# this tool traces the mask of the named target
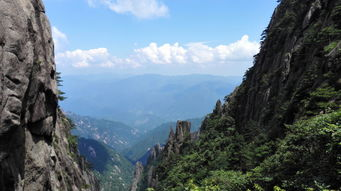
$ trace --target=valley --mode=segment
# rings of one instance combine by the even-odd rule
[[[176,1],[158,0],[0,0],[0,191],[302,191],[341,191],[341,0],[277,0],[269,1],[259,0],[221,1],[201,0]]]
[[[70,108],[73,112],[66,112],[68,117],[73,121],[75,127],[71,133],[79,138],[78,148],[81,155],[85,157],[93,168],[96,176],[100,181],[100,186],[106,190],[128,190],[132,180],[135,162],[146,164],[152,148],[156,144],[165,145],[170,129],[176,127],[176,120],[187,119],[191,122],[193,131],[198,131],[203,120],[203,116],[212,109],[212,103],[219,99],[223,99],[226,94],[234,88],[239,81],[240,77],[228,77],[201,75],[178,76],[145,75],[123,78],[106,78],[106,83],[103,84],[103,77],[86,78],[81,76],[70,76],[63,77],[63,91],[70,92],[72,96],[61,103],[63,108]],[[92,103],[94,97],[98,98],[107,108],[104,113],[100,102]],[[75,113],[89,114],[91,116],[83,116]],[[196,115],[201,118],[186,119]],[[78,83],[80,79],[84,79],[83,85]],[[85,89],[93,86],[91,92]],[[140,108],[142,112],[137,112],[135,108]],[[117,89],[123,89],[118,94]],[[77,84],[74,83],[77,78]],[[148,108],[148,110],[141,109]]]

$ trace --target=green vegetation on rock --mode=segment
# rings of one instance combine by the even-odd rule
[[[337,166],[341,164],[340,154],[341,144],[341,110],[328,114],[324,114],[305,120],[298,121],[294,124],[287,127],[287,132],[285,137],[281,140],[275,140],[265,139],[261,134],[252,142],[246,141],[244,136],[240,135],[231,126],[225,135],[220,134],[217,130],[221,128],[223,120],[211,119],[207,119],[205,123],[210,125],[201,140],[192,144],[189,151],[182,155],[175,156],[171,159],[167,161],[162,161],[159,165],[159,175],[161,175],[160,190],[182,190],[186,188],[190,190],[220,190],[229,191],[253,189],[254,185],[258,185],[266,190],[270,190],[276,187],[288,190],[307,190],[309,189],[320,190],[321,185],[324,185],[324,189],[333,188],[339,188],[341,180]]]
[[[276,191],[294,191],[298,190],[315,191],[340,190],[341,186],[340,166],[341,162],[341,51],[335,51],[341,39],[341,0],[328,0],[324,1],[314,0],[305,1],[291,0],[282,0],[275,11],[269,26],[263,33],[260,53],[255,56],[254,66],[246,72],[243,82],[231,95],[227,96],[223,105],[217,104],[216,109],[206,117],[200,129],[200,139],[184,142],[178,153],[169,155],[163,154],[150,164],[155,170],[152,176],[158,180],[153,189],[160,191],[233,191],[237,190]]]
[[[95,140],[90,139],[80,138],[78,147],[81,155],[83,156],[90,162],[94,172],[100,183],[101,189],[108,191],[125,191],[129,189],[133,175],[133,165],[120,154],[111,148],[106,145]]]

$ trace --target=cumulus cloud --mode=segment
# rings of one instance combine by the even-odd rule
[[[53,26],[52,29],[52,36],[53,38],[56,51],[58,51],[62,50],[67,43],[68,43],[68,39],[66,35],[67,34],[65,34],[58,29],[57,27]]]
[[[135,57],[139,58],[140,61],[145,63],[149,62],[155,64],[166,64],[179,63],[183,64],[186,63],[186,58],[187,50],[183,47],[180,46],[178,42],[172,45],[170,44],[165,44],[159,47],[156,43],[149,43],[151,44],[147,47],[139,49],[136,49],[135,52],[136,53]]]
[[[179,43],[169,44],[164,44],[159,46],[155,43],[150,43],[147,47],[135,49],[133,54],[126,58],[119,58],[110,54],[107,48],[103,48],[84,50],[67,51],[56,55],[57,64],[66,65],[70,65],[76,68],[87,68],[91,67],[110,68],[136,68],[154,65],[170,65],[174,66],[179,65],[192,65],[200,67],[211,66],[215,64],[228,64],[242,62],[248,62],[252,60],[253,56],[259,52],[259,43],[250,41],[248,36],[244,35],[241,39],[236,42],[230,44],[211,47],[204,43],[192,43],[181,46]]]
[[[95,7],[95,3],[96,1],[101,3],[105,5],[110,9],[115,12],[119,14],[124,14],[128,13],[133,15],[141,19],[147,19],[167,16],[169,12],[168,7],[158,0],[87,0],[88,3],[90,7]]]
[[[138,67],[138,63],[136,63],[133,61],[129,59],[121,59],[111,55],[110,54],[107,48],[96,48],[98,49],[82,50],[78,49],[73,51],[68,51],[61,53],[57,53],[56,56],[56,60],[57,64],[65,66],[70,65],[75,68],[101,67],[105,68],[120,67],[124,65],[127,67],[132,67],[130,68]]]
[[[234,43],[226,45],[220,45],[215,47],[211,47],[203,43],[191,43],[181,47],[178,43],[172,45],[166,44],[159,46],[155,43],[152,43],[147,47],[135,50],[136,55],[141,61],[156,64],[178,64],[193,63],[202,64],[216,62],[222,63],[226,63],[232,61],[243,61],[248,60],[259,51],[259,43],[249,41],[249,37],[245,34],[241,39]]]

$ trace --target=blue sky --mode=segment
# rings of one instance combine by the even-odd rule
[[[240,0],[236,1],[228,0],[44,0],[47,14],[53,27],[53,34],[56,47],[56,59],[58,70],[65,74],[90,74],[94,73],[107,74],[117,73],[136,74],[151,73],[175,75],[196,73],[220,75],[242,75],[252,64],[252,56],[258,52],[260,35],[267,25],[274,9],[277,4],[275,0]]]

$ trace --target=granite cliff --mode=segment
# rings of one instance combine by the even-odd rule
[[[159,173],[156,171],[158,166],[157,161],[166,161],[171,160],[172,156],[178,155],[182,153],[184,147],[190,143],[196,140],[198,136],[198,132],[191,133],[191,122],[187,121],[177,121],[175,131],[171,128],[169,133],[168,140],[165,146],[161,146],[160,144],[157,144],[151,149],[147,164],[145,169],[139,161],[136,165],[134,182],[132,191],[140,190],[144,190],[147,188],[154,188],[158,186],[159,180]]]
[[[0,0],[0,114],[0,188],[5,191],[18,190],[40,191],[45,190],[99,190],[98,185],[94,177],[86,167],[86,162],[79,156],[72,137],[69,132],[72,125],[58,108],[58,93],[56,79],[56,67],[54,61],[54,48],[49,21],[45,13],[45,9],[41,0]]]
[[[179,151],[173,141],[176,133],[171,133],[167,145],[160,157],[153,161],[151,167],[154,171],[152,179],[158,180],[156,185],[142,185],[140,191],[149,186],[152,190],[224,190],[228,191],[245,190],[340,190],[340,176],[338,171],[340,163],[341,119],[340,103],[341,99],[341,0],[309,0],[305,1],[289,0],[282,0],[275,10],[269,25],[262,35],[261,50],[254,58],[254,66],[247,71],[241,85],[230,95],[225,97],[225,103],[218,101],[213,112],[207,116],[202,125],[196,140],[182,144]],[[173,148],[171,153],[167,148]]]

